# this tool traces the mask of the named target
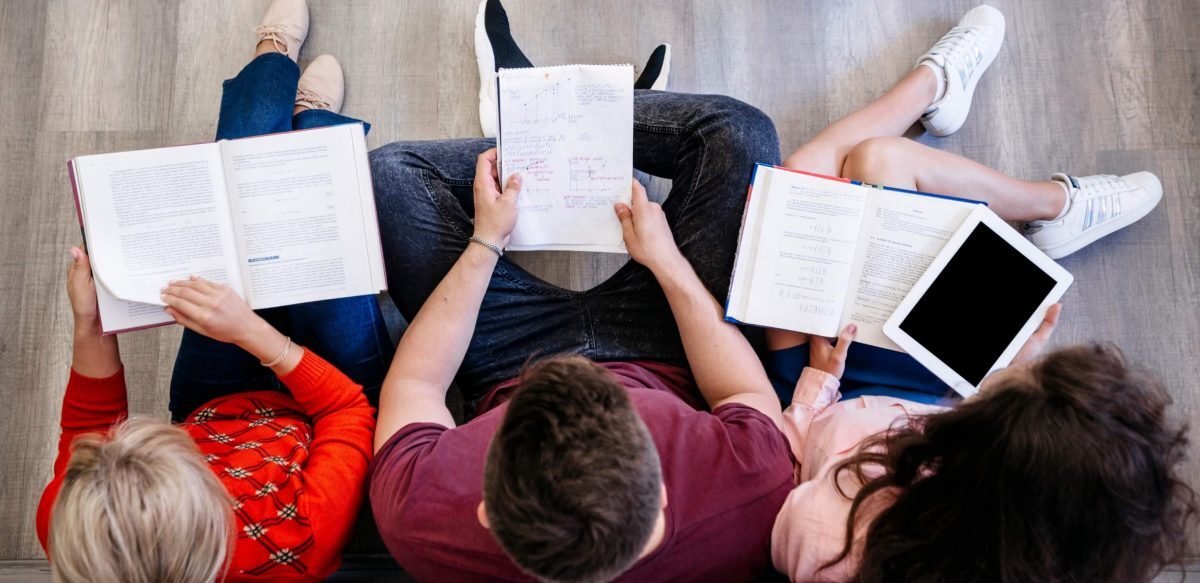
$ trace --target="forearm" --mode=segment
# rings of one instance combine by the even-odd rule
[[[655,275],[664,291],[678,326],[688,362],[699,388],[707,403],[713,407],[736,395],[750,393],[761,394],[777,404],[778,400],[756,354],[738,329],[725,321],[722,308],[705,287],[686,260],[681,256],[655,269]]]
[[[80,323],[75,326],[74,332],[72,368],[77,373],[84,376],[94,378],[107,378],[117,373],[121,368],[121,364],[117,339],[115,335],[103,336],[98,322],[87,324]]]
[[[454,421],[445,405],[446,392],[464,358],[474,331],[480,307],[498,258],[493,252],[480,245],[469,244],[459,259],[425,302],[403,335],[381,390],[375,445],[376,451],[397,431],[410,423],[431,422],[453,428]]]
[[[498,259],[494,253],[480,245],[470,244],[425,302],[405,332],[398,347],[388,375],[389,380],[400,379],[448,388],[461,364],[473,335],[480,307]]]
[[[289,339],[263,319],[256,316],[250,332],[246,335],[245,339],[237,342],[238,346],[257,358],[263,363],[275,363],[270,367],[278,376],[283,377],[295,370],[303,358],[304,354],[304,348],[289,341]]]

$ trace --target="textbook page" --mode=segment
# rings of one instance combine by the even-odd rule
[[[767,192],[752,194],[766,206],[762,211],[757,245],[746,308],[746,322],[826,336],[836,336],[841,318],[862,217],[869,190],[851,183],[772,168],[760,168],[759,172],[773,172]]]
[[[96,290],[102,330],[103,334],[110,334],[124,332],[166,324],[175,323],[174,319],[165,311],[164,306],[153,304],[120,300],[110,294],[103,285],[97,285]]]
[[[381,248],[363,129],[358,123],[221,142],[240,265],[249,304],[256,309],[376,293],[385,288]]]
[[[498,140],[501,186],[516,172],[524,179],[518,201],[518,218],[508,248],[512,250],[563,250],[625,252],[620,223],[613,210],[614,202],[630,200],[632,174],[633,116],[633,69],[630,65],[610,66],[575,65],[571,66],[501,70],[499,74],[500,135]]]
[[[195,275],[229,285],[241,294],[241,285],[235,259],[236,248],[229,224],[229,213],[219,149],[213,144],[197,145],[86,156],[74,159],[75,177],[91,261],[96,279],[115,299],[162,306],[160,291],[170,280]],[[133,310],[144,317],[148,308]]]
[[[852,322],[859,326],[855,341],[897,351],[903,350],[884,334],[882,327],[950,238],[954,234],[976,205],[968,202],[874,188],[867,203],[850,281],[850,291],[845,311],[838,328]]]

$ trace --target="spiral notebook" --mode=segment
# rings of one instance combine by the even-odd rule
[[[633,68],[629,65],[573,65],[500,70],[498,76],[499,137],[498,142],[501,185],[513,174],[520,173],[524,182],[518,199],[519,217],[508,248],[512,250],[565,250],[625,253],[621,228],[612,208],[616,201],[630,201],[633,159]]]

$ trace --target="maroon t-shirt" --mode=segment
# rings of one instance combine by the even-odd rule
[[[721,406],[711,413],[690,406],[678,396],[696,393],[688,371],[659,363],[603,363],[628,390],[632,402],[656,442],[667,492],[666,535],[661,545],[620,577],[622,581],[706,580],[743,582],[771,569],[770,538],[775,517],[793,486],[793,461],[785,438],[768,417],[740,403]],[[476,516],[481,499],[483,466],[488,445],[507,408],[500,398],[484,400],[491,408],[463,426],[452,429],[433,423],[416,423],[403,427],[377,452],[370,469],[370,497],[378,528],[387,547],[402,567],[420,581],[532,581],[504,553]],[[496,388],[502,393],[509,383]]]

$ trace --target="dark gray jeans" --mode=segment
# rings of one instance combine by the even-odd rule
[[[588,291],[575,292],[554,286],[532,275],[504,257],[496,268],[483,301],[475,332],[456,380],[469,409],[494,386],[515,376],[530,358],[569,353],[582,355],[597,361],[652,360],[687,365],[678,330],[662,290],[648,269],[631,261],[609,279]],[[772,122],[762,111],[730,97],[637,91],[634,108],[634,167],[644,172],[674,181],[663,208],[677,243],[711,293],[721,302],[725,302],[749,182],[756,162],[777,164],[780,158],[778,137]],[[402,315],[411,320],[463,251],[472,232],[473,200],[472,185],[477,155],[495,144],[486,138],[393,143],[373,151],[370,156],[391,296]]]

